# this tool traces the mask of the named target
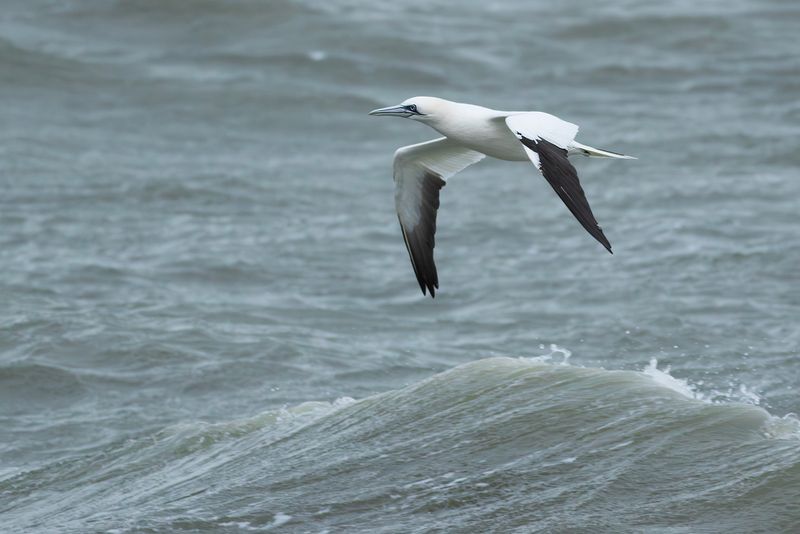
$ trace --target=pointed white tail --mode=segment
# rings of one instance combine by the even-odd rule
[[[570,143],[570,152],[582,154],[589,157],[598,157],[622,159],[638,159],[634,157],[596,148],[573,141]]]

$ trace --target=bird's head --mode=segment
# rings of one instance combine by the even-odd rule
[[[370,112],[369,115],[382,116],[387,116],[408,118],[422,122],[433,122],[440,116],[447,101],[438,98],[422,96],[417,96],[406,100],[398,105],[376,109]]]

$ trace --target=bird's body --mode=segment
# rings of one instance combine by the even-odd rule
[[[431,127],[449,139],[458,143],[463,146],[497,159],[512,161],[529,161],[520,142],[505,124],[505,118],[515,113],[494,110],[479,106],[445,101],[441,104],[446,110],[442,115],[442,119],[431,123]]]
[[[445,137],[397,149],[394,160],[395,201],[402,232],[414,270],[423,293],[428,290],[433,298],[438,287],[438,276],[433,256],[436,215],[439,205],[439,191],[449,177],[487,156],[503,160],[533,162],[584,228],[611,252],[611,246],[594,218],[579,182],[576,171],[567,158],[570,154],[627,159],[634,158],[584,145],[574,140],[579,128],[575,125],[543,112],[508,112],[430,97],[415,97],[395,106],[374,110],[370,114],[411,118],[429,125]]]

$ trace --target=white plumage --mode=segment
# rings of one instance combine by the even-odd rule
[[[487,156],[510,161],[532,161],[585,229],[611,252],[611,246],[596,221],[578,180],[577,173],[567,158],[570,154],[625,159],[636,159],[629,156],[594,148],[575,141],[579,126],[542,112],[507,112],[430,97],[414,97],[399,105],[374,110],[369,114],[410,118],[427,124],[445,137],[404,147],[396,150],[394,160],[395,202],[402,232],[416,276],[424,295],[428,290],[433,298],[438,287],[438,275],[433,256],[436,215],[439,205],[439,191],[450,177]]]
[[[464,147],[445,137],[434,140],[402,147],[395,152],[394,161],[394,179],[396,183],[395,196],[397,210],[401,219],[409,222],[412,227],[417,222],[419,215],[419,208],[422,201],[420,197],[424,178],[426,171],[434,173],[445,181],[468,166],[485,158],[484,154]]]

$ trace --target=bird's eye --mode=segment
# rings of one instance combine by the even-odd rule
[[[412,105],[407,106],[407,109],[412,112],[417,113],[417,106],[412,104]]]

